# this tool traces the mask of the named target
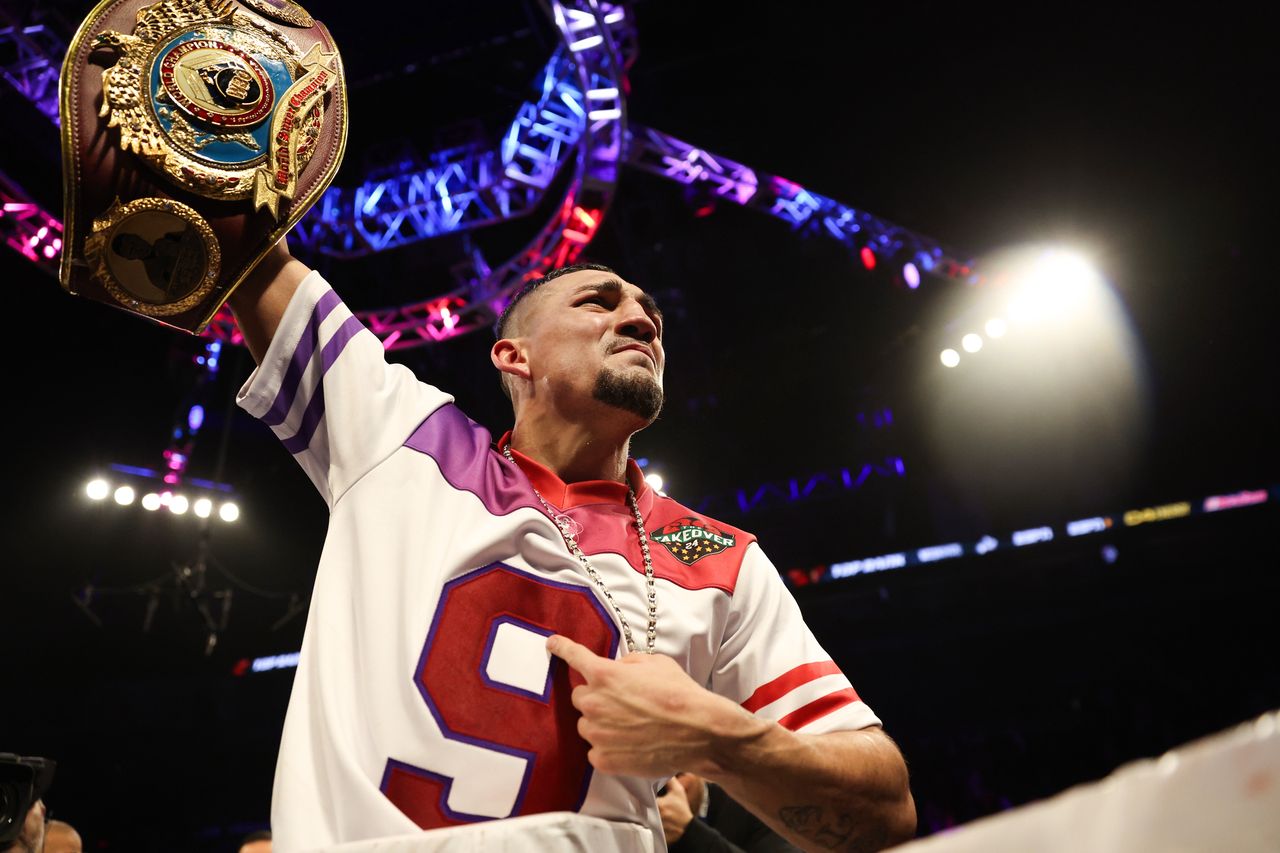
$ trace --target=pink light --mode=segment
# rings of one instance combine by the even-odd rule
[[[57,250],[54,246],[50,245],[46,245],[43,250],[44,257],[52,259],[57,255]]]
[[[873,250],[868,246],[864,246],[860,252],[860,257],[863,264],[867,270],[873,270],[876,265],[876,256]]]
[[[35,235],[30,238],[29,242],[29,246],[33,247],[37,246],[41,239],[39,235]]]
[[[903,272],[904,279],[907,285],[911,289],[917,289],[920,284],[920,274],[918,269],[914,263],[909,262],[904,265]]]
[[[451,312],[447,305],[441,307],[441,316],[446,328],[452,330],[457,324],[459,318]]]
[[[56,250],[60,250],[62,247],[62,240],[59,238],[55,238],[52,242],[52,247]]]
[[[37,233],[37,237],[42,240],[48,235],[49,229],[47,225],[40,228]]]

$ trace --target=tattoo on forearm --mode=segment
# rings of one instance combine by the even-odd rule
[[[856,823],[854,817],[846,812],[836,812],[829,814],[822,806],[792,806],[781,808],[778,816],[786,827],[797,834],[814,842],[826,849],[847,851],[851,853],[865,853],[882,849],[888,842],[887,831],[882,827],[867,828],[869,832],[855,836]]]

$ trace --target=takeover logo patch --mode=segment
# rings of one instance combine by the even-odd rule
[[[685,517],[667,524],[649,536],[651,540],[662,544],[678,559],[687,565],[692,564],[703,557],[721,552],[735,545],[735,537],[711,526],[703,520],[692,517]]]

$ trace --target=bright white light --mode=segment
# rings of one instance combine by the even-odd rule
[[[946,367],[953,368],[959,364],[960,360],[959,352],[949,348],[942,351],[940,356],[942,364]]]
[[[119,505],[123,506],[132,504],[135,498],[135,493],[133,488],[126,485],[116,489],[114,493],[114,499]]]
[[[104,480],[99,478],[91,481],[86,485],[86,493],[89,498],[96,501],[105,499],[110,492],[110,485]]]
[[[169,506],[170,511],[178,515],[184,514],[189,509],[189,501],[184,495],[174,495],[171,500]]]
[[[142,507],[149,511],[157,511],[161,506],[160,496],[155,493],[148,493],[142,498],[141,503]]]
[[[212,500],[203,497],[196,500],[193,506],[193,510],[196,515],[201,518],[208,518],[212,511]]]
[[[1003,337],[1007,330],[1007,324],[1002,318],[991,318],[985,325],[985,330],[989,338],[997,339]]]
[[[219,510],[219,515],[222,520],[226,522],[234,522],[239,518],[240,512],[238,507],[235,503],[227,502],[222,505]]]
[[[663,478],[657,474],[649,474],[645,476],[645,480],[653,490],[661,492],[663,488],[664,482]]]
[[[1100,277],[1090,264],[1078,254],[1061,250],[1047,250],[1042,253],[1029,270],[1023,273],[1022,284],[1009,306],[1009,314],[1017,323],[1063,318],[1077,311],[1095,295],[1100,284]]]
[[[904,265],[903,271],[904,281],[910,289],[915,289],[919,287],[920,283],[920,274],[918,269],[914,263],[909,262]]]
[[[962,339],[962,346],[968,352],[975,353],[981,350],[983,345],[983,339],[978,335],[974,333],[968,333]]]

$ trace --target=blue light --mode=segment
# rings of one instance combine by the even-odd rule
[[[947,543],[949,544],[928,547],[917,550],[916,555],[919,562],[926,563],[955,558],[963,556],[964,550],[963,545],[959,543]]]
[[[637,465],[641,468],[645,468],[649,465],[649,461],[647,457],[642,457],[636,460]]]
[[[199,430],[204,420],[205,413],[203,407],[199,405],[194,405],[189,411],[187,420],[189,428],[193,433]]]

